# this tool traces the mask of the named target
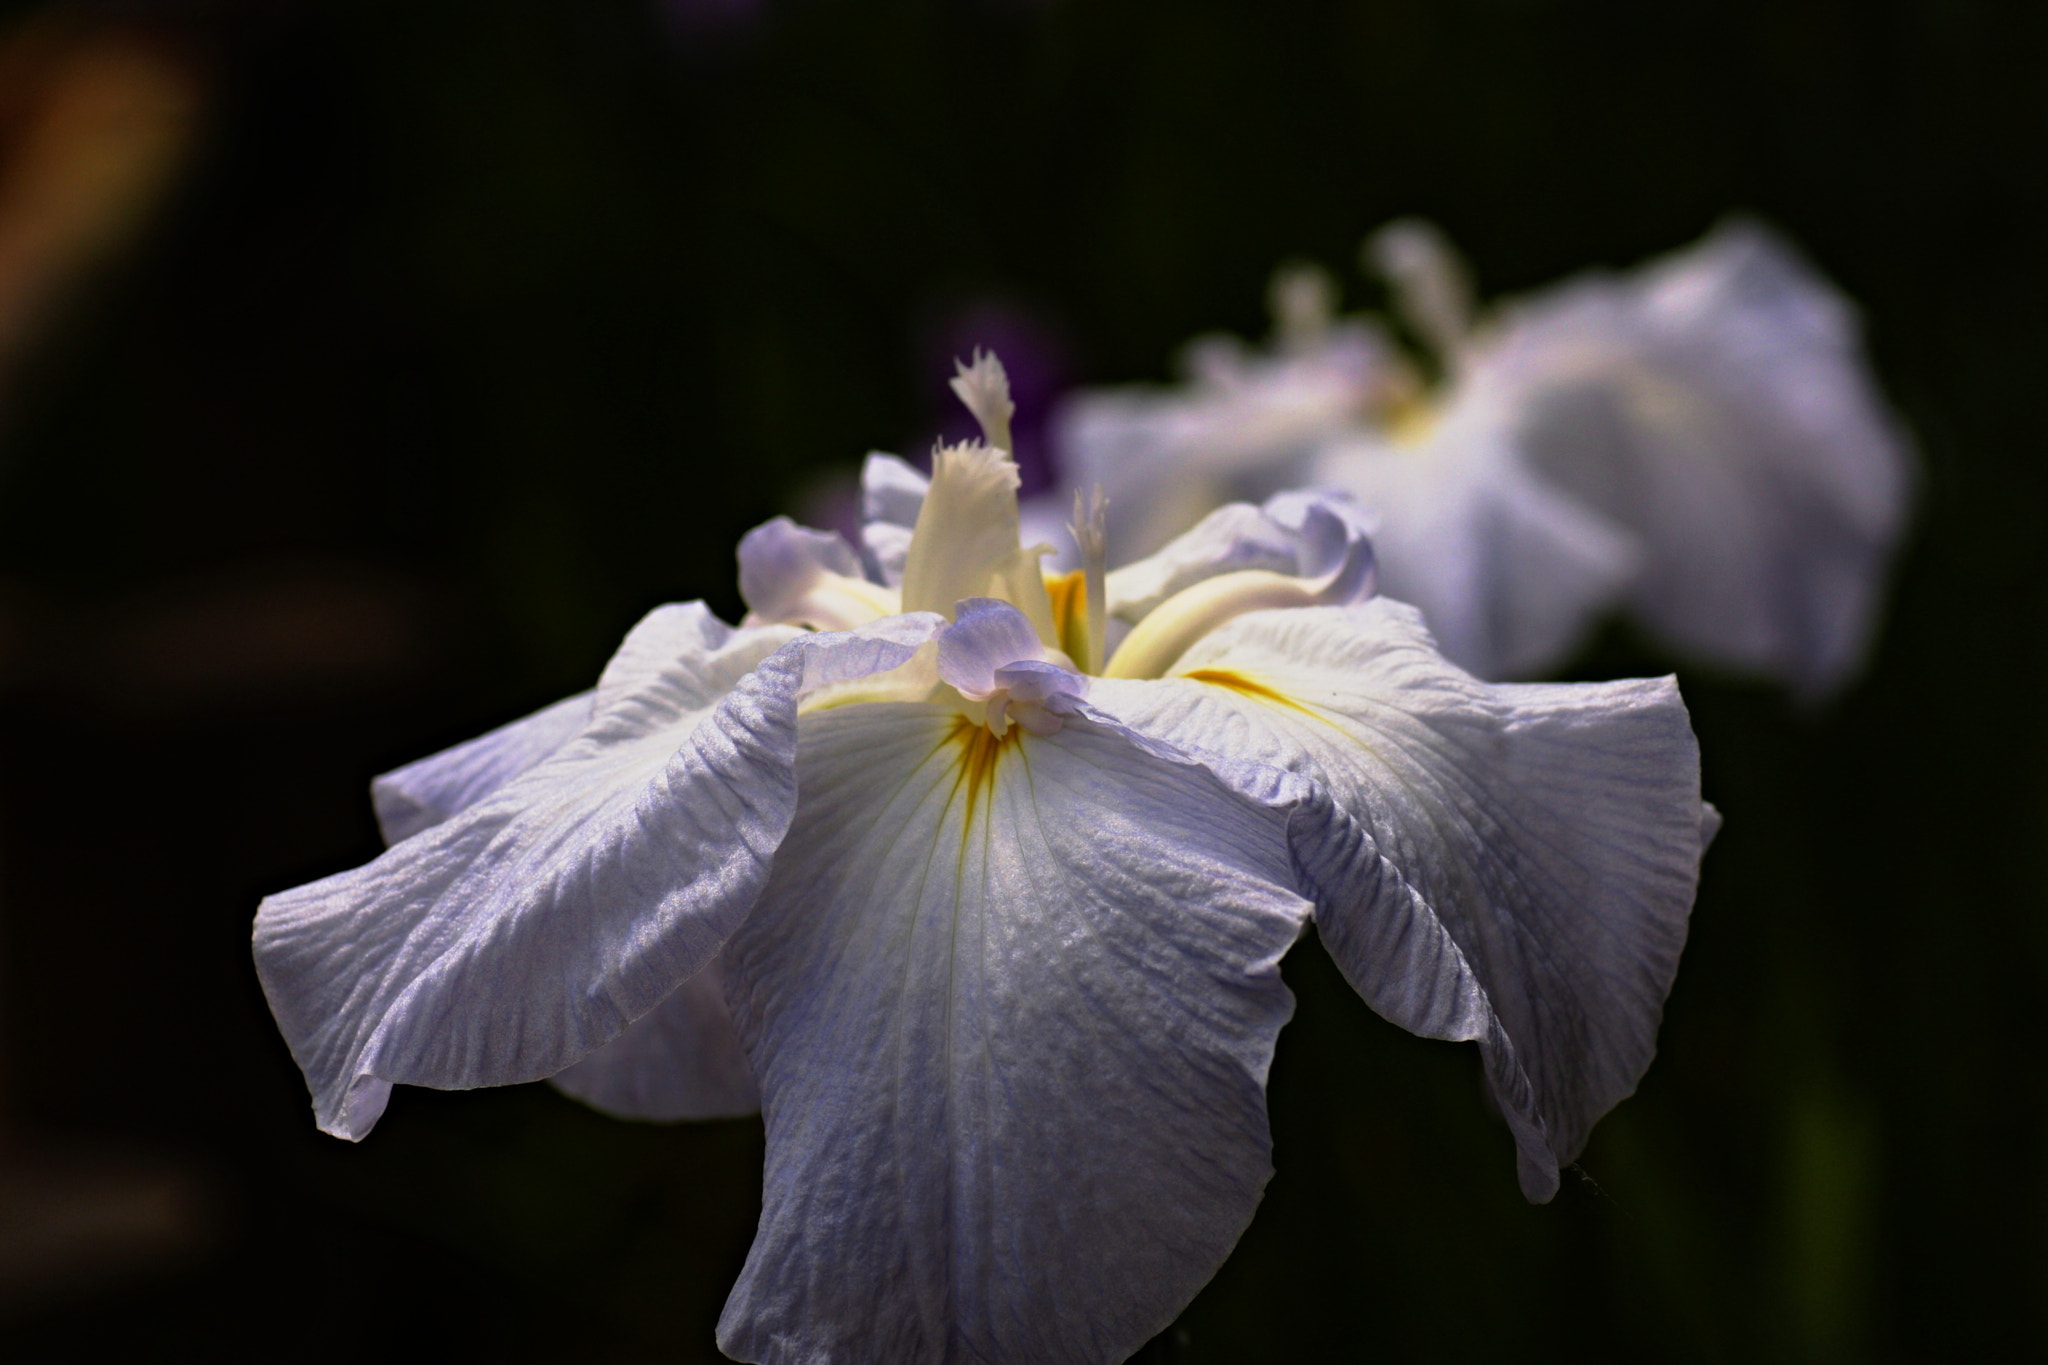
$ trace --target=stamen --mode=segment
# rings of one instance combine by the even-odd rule
[[[1085,586],[1086,653],[1075,659],[1084,673],[1095,673],[1101,670],[1105,658],[1106,606],[1106,518],[1107,496],[1098,482],[1090,489],[1085,502],[1081,491],[1076,489],[1070,529],[1081,555]]]
[[[1434,353],[1447,372],[1458,369],[1473,326],[1474,290],[1468,268],[1436,226],[1417,218],[1403,218],[1385,225],[1366,239],[1362,252],[1365,268],[1388,281],[1398,313]]]
[[[1011,421],[1015,411],[1005,370],[997,356],[992,352],[976,348],[971,365],[955,361],[956,377],[950,381],[950,387],[978,421],[987,445],[1015,455],[1011,431]]]
[[[1338,292],[1336,283],[1327,271],[1315,264],[1298,262],[1284,265],[1275,271],[1268,288],[1268,307],[1274,321],[1276,334],[1284,347],[1304,350],[1323,339],[1336,313]]]

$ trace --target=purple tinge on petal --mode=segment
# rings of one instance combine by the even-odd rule
[[[860,545],[863,563],[871,580],[886,586],[899,587],[908,554],[910,540],[929,486],[929,478],[900,458],[881,452],[871,452],[866,458],[860,475]]]
[[[856,578],[862,576],[859,561],[852,547],[837,533],[801,527],[785,516],[778,516],[746,533],[737,549],[740,594],[750,610],[766,620],[782,620],[817,580],[821,572]]]
[[[998,599],[971,598],[958,603],[955,623],[946,628],[939,637],[938,670],[941,677],[968,698],[981,701],[1002,685],[997,679],[998,670],[1021,661],[1039,662],[1045,651],[1030,621],[1014,606]]]
[[[1330,580],[1321,597],[1325,605],[1349,605],[1372,596],[1376,587],[1376,565],[1368,520],[1363,510],[1344,493],[1292,490],[1273,495],[1264,505],[1265,515],[1296,536],[1299,575]]]
[[[993,685],[1006,691],[1014,701],[1022,703],[1042,703],[1054,698],[1078,698],[1086,694],[1088,679],[1079,673],[1050,662],[1034,661],[1021,661],[997,669],[994,674]]]

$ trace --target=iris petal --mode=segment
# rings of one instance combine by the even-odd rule
[[[469,807],[563,746],[590,722],[596,694],[584,691],[484,734],[379,776],[372,781],[372,800],[381,833],[387,845],[406,839]]]
[[[558,1088],[604,1112],[623,1118],[676,1120],[730,1117],[755,1113],[759,1107],[759,1093],[734,1030],[723,996],[719,957],[715,957],[652,1010],[638,1018],[616,1038],[550,1079]]]
[[[1318,480],[1349,489],[1377,514],[1373,536],[1382,593],[1420,608],[1447,658],[1482,678],[1513,678],[1539,674],[1579,645],[1601,615],[1623,602],[1641,560],[1641,546],[1630,532],[1529,474],[1509,438],[1510,411],[1474,401],[1449,412],[1419,448],[1372,437],[1355,437],[1328,450],[1315,467]]]
[[[254,939],[258,972],[275,1016],[310,1085],[322,1129],[359,1139],[380,1116],[394,1082],[458,1089],[550,1077],[607,1043],[701,969],[754,902],[795,805],[796,705],[805,690],[900,664],[943,623],[929,616],[895,618],[864,634],[788,637],[785,631],[740,631],[715,649],[689,651],[606,703],[577,739],[458,815],[397,845],[368,866],[266,898],[258,913]]]
[[[1250,1218],[1271,1167],[1263,1088],[1275,1038],[1292,1007],[1277,965],[1307,916],[1285,849],[1285,813],[1238,800],[1209,773],[1090,723],[1000,741],[941,706],[856,706],[808,717],[798,766],[805,799],[758,909],[727,947],[728,995],[763,1093],[769,1143],[760,1232],[719,1328],[722,1349],[750,1361],[1119,1361],[1166,1325],[1222,1261]]]
[[[1477,1041],[1521,1152],[1521,1184],[1531,1199],[1548,1199],[1597,1118],[1631,1091],[1652,1057],[1660,1014],[1684,942],[1704,837],[1715,820],[1699,799],[1697,746],[1671,680],[1579,685],[1490,685],[1476,681],[1438,656],[1412,608],[1381,599],[1351,608],[1260,613],[1238,619],[1187,653],[1172,678],[1152,683],[1098,682],[1089,705],[1142,733],[1199,753],[1231,786],[1261,799],[1295,802],[1294,847],[1315,893],[1321,937],[1356,988],[1383,1015],[1422,1035]],[[1275,774],[1303,777],[1328,800],[1303,799]]]

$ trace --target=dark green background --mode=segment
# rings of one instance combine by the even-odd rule
[[[25,642],[0,702],[0,962],[10,1123],[45,1142],[127,1144],[199,1170],[217,1208],[210,1248],[181,1267],[0,1324],[34,1358],[187,1350],[218,1358],[698,1359],[752,1230],[761,1138],[753,1122],[665,1128],[608,1122],[541,1087],[452,1095],[400,1090],[374,1137],[354,1148],[320,1136],[248,965],[247,928],[259,895],[369,858],[368,776],[588,683],[625,627],[654,603],[701,595],[730,612],[735,535],[870,449],[921,446],[940,410],[932,340],[966,309],[996,299],[1066,340],[1068,373],[1089,383],[1163,377],[1175,346],[1201,328],[1261,333],[1264,279],[1289,255],[1340,268],[1352,303],[1375,303],[1349,266],[1363,231],[1400,212],[1434,216],[1470,254],[1490,295],[1681,245],[1737,206],[1773,219],[1865,307],[1877,368],[1924,445],[1923,501],[1868,678],[1826,710],[1801,714],[1775,692],[1679,667],[1726,830],[1711,854],[1657,1062],[1547,1208],[1520,1200],[1508,1135],[1483,1109],[1470,1050],[1414,1041],[1369,1015],[1311,942],[1287,966],[1301,1003],[1272,1075],[1277,1177],[1237,1254],[1147,1360],[1964,1360],[2048,1349],[2048,1172],[2044,1172],[2042,546],[2048,9],[1957,0],[1654,5],[1478,0],[1265,4],[1204,0],[770,0],[745,24],[663,24],[648,0],[281,1],[157,11],[196,42],[215,79],[201,154],[149,237],[38,352],[0,447],[0,582]],[[275,579],[352,582],[390,619],[378,665],[171,686],[107,642],[178,603]],[[1673,665],[1617,632],[1580,662],[1587,677]]]

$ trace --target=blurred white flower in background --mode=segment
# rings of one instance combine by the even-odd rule
[[[1309,482],[1352,492],[1373,515],[1383,592],[1419,606],[1448,656],[1483,677],[1537,676],[1561,665],[1601,617],[1619,608],[1687,658],[1784,681],[1804,696],[1822,696],[1853,674],[1870,644],[1889,559],[1905,523],[1914,477],[1913,447],[1868,374],[1853,306],[1761,224],[1731,218],[1694,246],[1625,274],[1591,273],[1480,315],[1463,265],[1435,228],[1411,219],[1388,225],[1366,243],[1366,263],[1390,283],[1395,307],[1441,376],[1433,385],[1371,321],[1334,318],[1334,286],[1295,267],[1276,279],[1277,341],[1265,355],[1219,340],[1195,343],[1189,384],[1174,391],[1110,390],[1080,395],[1056,425],[1061,465],[1072,485],[1104,484],[1114,509],[1127,486],[1169,484],[1174,494],[1141,498],[1119,524],[1141,551],[1188,525],[1204,497],[1254,496]]]

